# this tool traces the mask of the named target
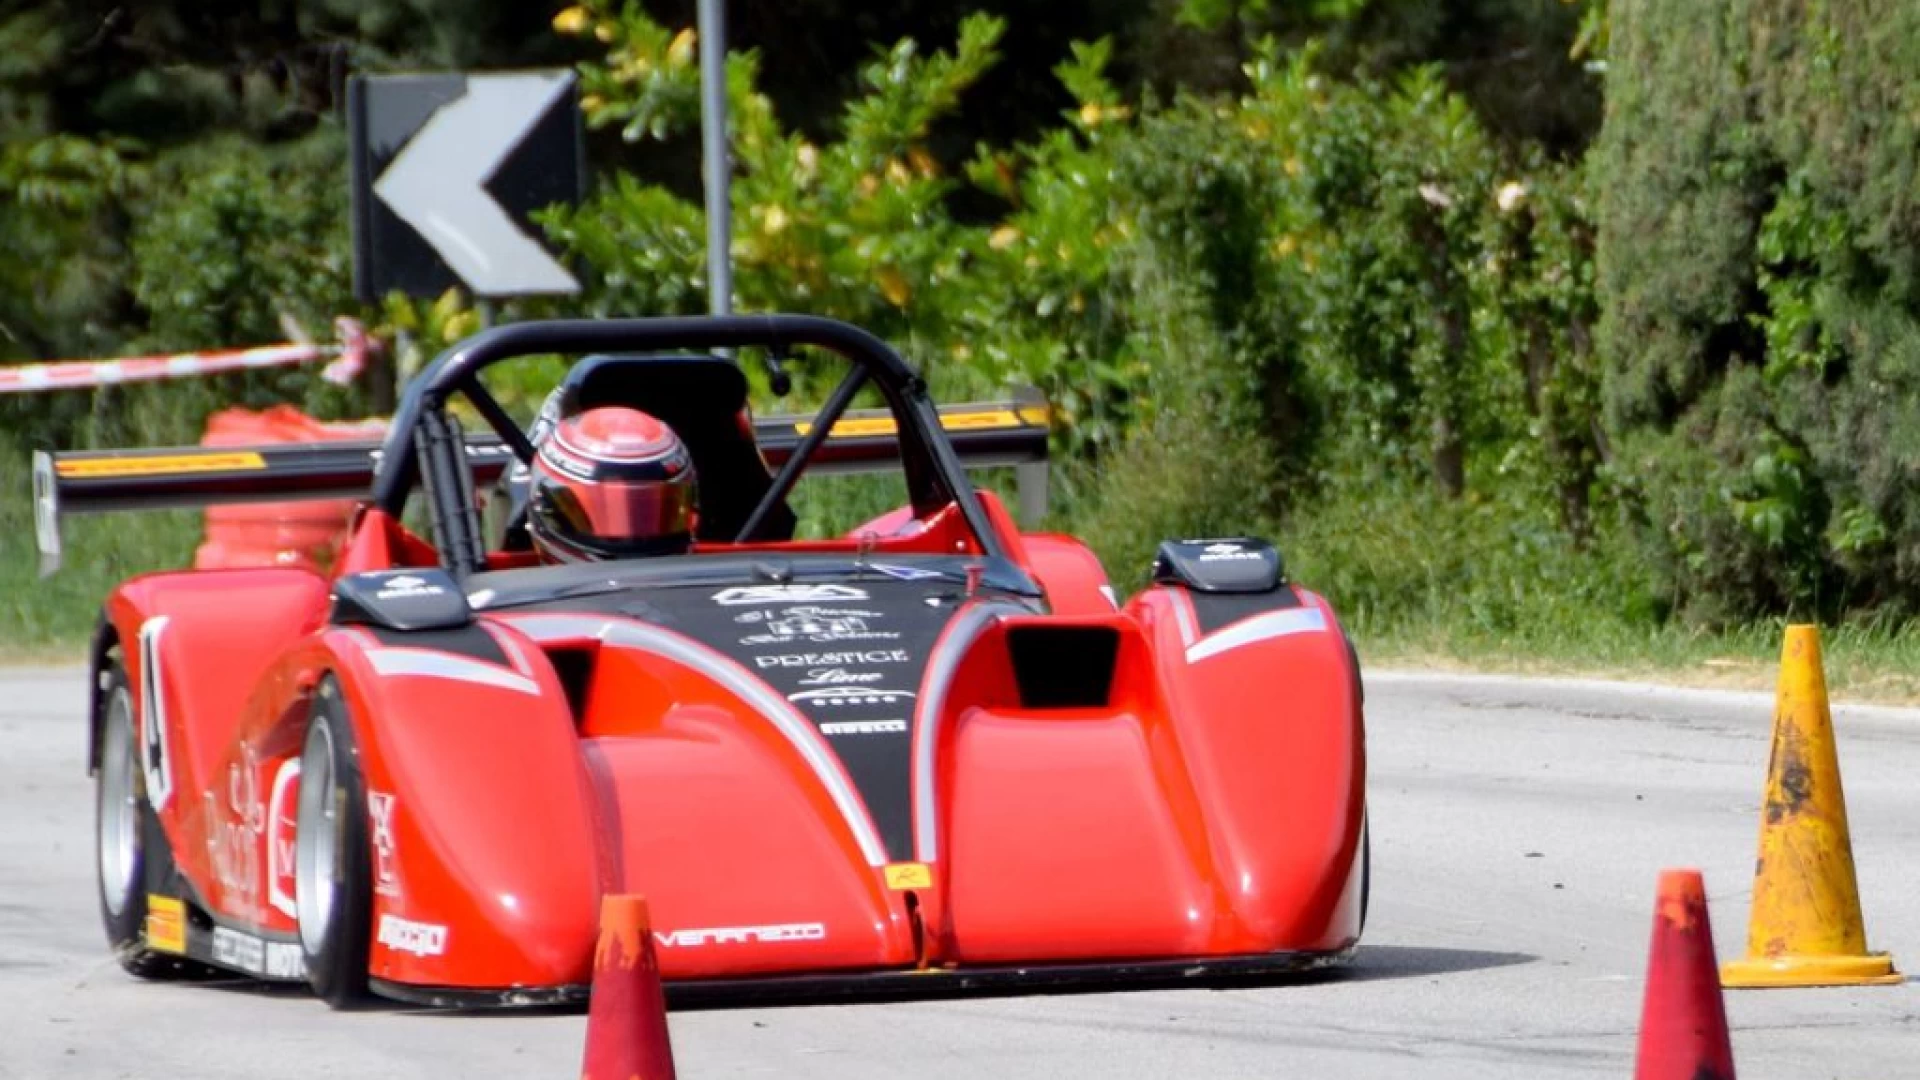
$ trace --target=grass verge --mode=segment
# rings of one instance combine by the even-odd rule
[[[1575,636],[1551,633],[1502,637],[1465,633],[1438,620],[1423,626],[1404,625],[1355,637],[1367,667],[1630,680],[1693,687],[1773,692],[1777,677],[1785,621],[1710,633],[1667,628],[1635,632],[1619,627]],[[1920,633],[1869,626],[1822,627],[1823,665],[1832,700],[1920,707]]]
[[[1333,601],[1368,666],[1625,679],[1692,686],[1770,691],[1774,688],[1785,625],[1805,620],[1789,616],[1725,628],[1702,628],[1665,617],[1622,529],[1602,529],[1586,549],[1573,546],[1553,521],[1526,504],[1492,499],[1444,500],[1417,486],[1356,486],[1291,514],[1279,534],[1301,581]],[[1909,621],[1868,617],[1822,628],[1823,666],[1833,698],[1888,704],[1920,704],[1920,627]]]

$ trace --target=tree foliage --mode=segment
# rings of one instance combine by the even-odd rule
[[[953,392],[1034,381],[1053,394],[1076,444],[1093,445],[1111,431],[1095,420],[1124,361],[1099,334],[1073,331],[1104,318],[1097,291],[1107,276],[1102,254],[1115,238],[1105,195],[1110,164],[1095,153],[1105,124],[1124,115],[1117,92],[1103,77],[1108,45],[1081,46],[1057,73],[1080,100],[1064,128],[1017,150],[980,147],[970,161],[941,161],[932,136],[994,62],[1006,26],[997,18],[979,16],[963,21],[952,49],[925,51],[912,38],[899,41],[861,67],[861,93],[846,101],[831,139],[818,142],[784,125],[760,87],[759,56],[750,50],[730,57],[728,82],[734,175],[732,260],[735,304],[745,310],[804,310],[857,322],[898,343]],[[591,308],[597,312],[689,312],[707,309],[703,212],[699,203],[628,174],[618,174],[577,210],[558,208],[546,218],[553,236],[592,270]],[[581,65],[588,121],[632,139],[669,139],[697,122],[692,29],[669,30],[631,4],[596,2],[561,12],[556,28],[603,42],[606,57]],[[969,183],[1003,200],[1008,213],[995,224],[970,224],[955,213],[952,196]]]
[[[1509,144],[1540,143],[1559,155],[1579,152],[1599,129],[1602,87],[1584,65],[1603,24],[1603,0],[1177,0],[1175,26],[1164,31],[1171,56],[1159,67],[1195,88],[1222,89],[1243,85],[1241,66],[1257,57],[1262,40],[1273,40],[1290,50],[1312,43],[1322,49],[1325,69],[1339,74],[1386,80],[1410,68],[1430,68],[1472,107],[1489,133]]]
[[[1031,2],[729,3],[734,305],[843,317],[898,343],[947,397],[1036,384],[1055,402],[1065,515],[1131,568],[1161,533],[1302,528],[1305,516],[1362,523],[1373,506],[1413,507],[1460,547],[1416,562],[1357,555],[1325,572],[1389,610],[1415,574],[1471,577],[1477,625],[1501,633],[1530,594],[1592,562],[1606,568],[1565,588],[1648,621],[1673,612],[1712,622],[1786,611],[1911,610],[1920,599],[1920,201],[1920,14],[1857,0],[1446,0],[1155,0]],[[461,294],[360,308],[349,296],[341,91],[352,72],[578,63],[595,175],[590,199],[541,216],[588,286],[584,296],[504,304],[498,315],[699,313],[709,306],[699,183],[697,38],[691,0],[595,0],[534,6],[431,0],[81,1],[0,11],[0,359],[224,347],[326,331],[332,315],[354,314],[415,342],[412,364],[480,323]],[[324,412],[368,408],[298,375],[251,375],[201,384],[0,401],[0,432],[16,443],[193,437],[207,408],[293,396]]]
[[[1075,103],[1052,133],[1017,147],[980,146],[958,172],[998,204],[997,215],[975,224],[951,213],[957,173],[928,140],[992,64],[1003,25],[986,17],[966,22],[951,52],[900,41],[869,62],[830,139],[818,143],[781,125],[761,87],[756,53],[731,60],[735,303],[748,310],[801,309],[853,319],[898,341],[950,392],[978,392],[1018,382],[1042,387],[1062,416],[1060,449],[1068,460],[1103,466],[1146,460],[1161,436],[1190,423],[1195,401],[1210,400],[1214,427],[1246,424],[1251,438],[1196,440],[1180,447],[1207,476],[1268,476],[1256,495],[1223,498],[1218,483],[1166,491],[1196,527],[1228,503],[1253,516],[1283,513],[1304,494],[1417,475],[1449,499],[1520,482],[1577,542],[1589,535],[1600,457],[1594,425],[1591,241],[1575,172],[1505,149],[1433,66],[1384,82],[1339,79],[1317,48],[1283,56],[1270,45],[1248,69],[1249,92],[1236,101],[1191,96],[1137,113],[1106,74],[1112,43],[1081,44],[1055,72]],[[620,174],[579,210],[551,213],[549,229],[594,272],[588,303],[601,312],[704,310],[704,220],[697,201]],[[605,56],[581,65],[589,120],[634,140],[671,139],[694,120],[693,32],[655,23],[635,7],[597,0],[560,13],[559,31],[603,43]],[[1168,516],[1095,480],[1089,500],[1133,507],[1112,531]]]
[[[1785,609],[1829,613],[1865,603],[1910,608],[1920,596],[1920,504],[1913,481],[1920,466],[1920,246],[1920,206],[1912,196],[1920,143],[1920,11],[1848,0],[1810,4],[1763,0],[1708,7],[1676,0],[1614,0],[1611,11],[1610,114],[1596,163],[1607,194],[1600,207],[1608,411],[1620,433],[1624,474],[1645,500],[1648,542],[1672,600],[1712,619]]]

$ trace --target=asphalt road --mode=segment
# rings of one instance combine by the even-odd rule
[[[1495,1078],[1629,1077],[1632,1073],[1655,880],[1662,866],[1697,865],[1705,871],[1721,957],[1742,953],[1771,713],[1767,697],[1628,686],[1379,674],[1368,677],[1374,876],[1372,923],[1354,965],[1342,974],[1306,984],[677,1013],[670,1020],[681,1077],[986,1078],[993,1080],[1160,1077]],[[578,1076],[584,1015],[446,1015],[399,1009],[336,1015],[305,995],[225,986],[141,985],[119,971],[101,943],[91,874],[90,789],[81,764],[83,717],[77,671],[0,670],[0,1076],[11,1078],[569,1078]],[[1836,721],[1870,941],[1920,972],[1920,711],[1837,708]],[[1728,992],[1738,1070],[1742,1079],[1920,1076],[1920,985],[1885,988]]]

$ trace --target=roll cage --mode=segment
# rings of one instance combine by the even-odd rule
[[[405,389],[382,449],[371,492],[371,504],[398,518],[416,485],[426,497],[435,547],[446,570],[462,578],[488,569],[472,475],[459,422],[446,408],[456,395],[468,401],[519,462],[530,465],[535,451],[526,434],[478,378],[489,366],[518,357],[543,354],[631,353],[758,348],[783,357],[796,347],[821,348],[847,359],[850,367],[733,541],[748,542],[785,497],[860,390],[871,382],[893,416],[910,496],[917,513],[954,504],[984,558],[1005,561],[1009,556],[942,428],[923,379],[882,340],[856,326],[817,316],[773,314],[725,316],[533,321],[502,325],[469,337],[439,354]]]

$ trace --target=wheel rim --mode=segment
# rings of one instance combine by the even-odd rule
[[[302,764],[296,837],[296,905],[301,942],[308,955],[317,955],[324,946],[332,915],[338,846],[339,809],[333,774],[333,746],[331,733],[325,722],[316,722],[310,731]]]
[[[134,895],[140,848],[135,749],[132,734],[131,700],[127,688],[118,686],[109,702],[97,783],[97,846],[101,895],[111,916],[123,915]]]

